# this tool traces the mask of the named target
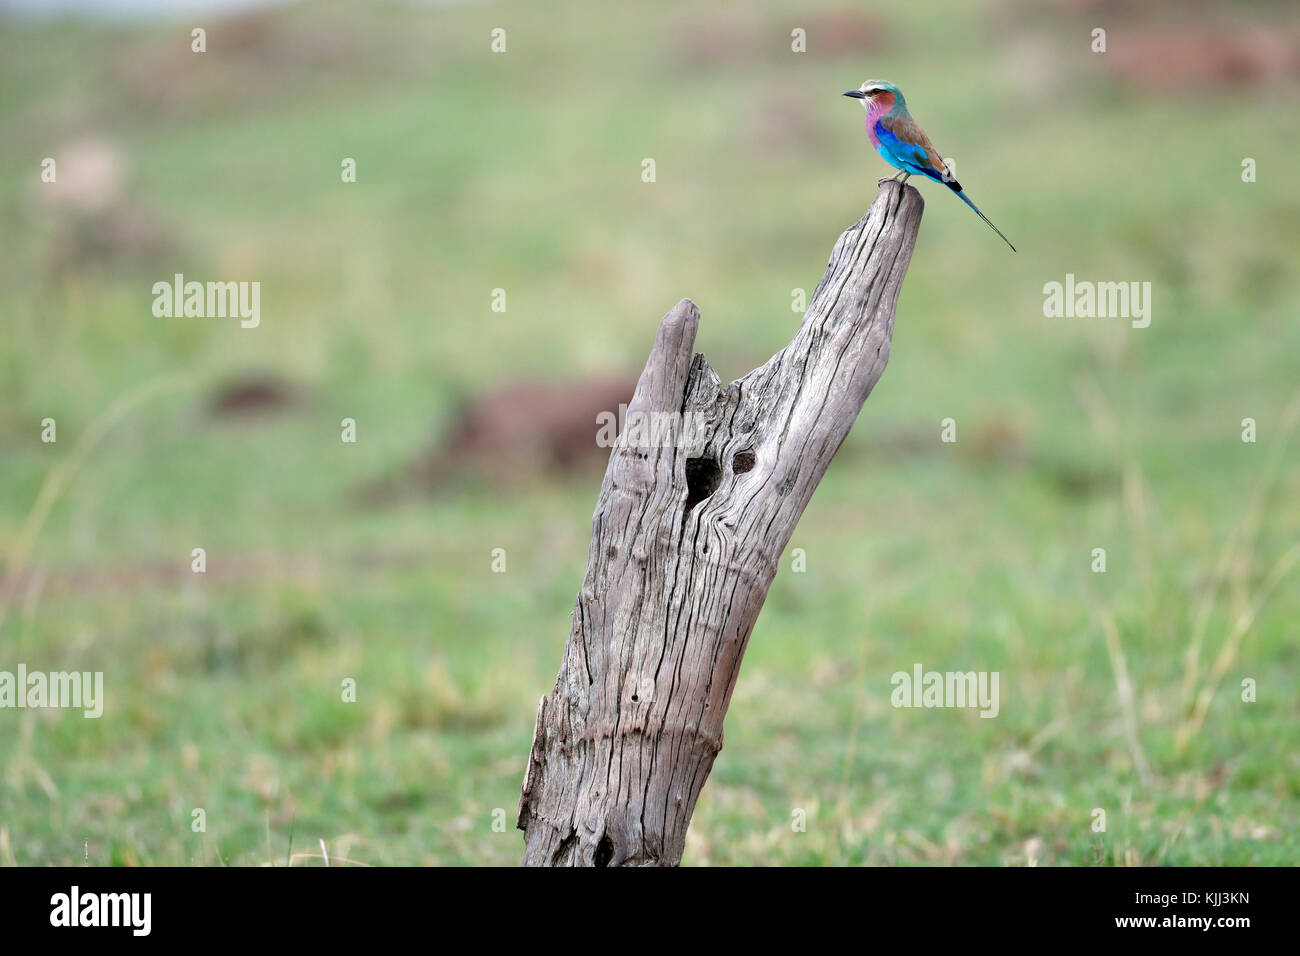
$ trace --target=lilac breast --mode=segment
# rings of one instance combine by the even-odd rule
[[[868,136],[873,147],[879,148],[879,138],[876,131],[876,126],[878,121],[878,117],[868,114],[866,118],[865,128]]]
[[[865,128],[873,147],[879,148],[879,138],[876,127],[881,117],[888,113],[893,104],[893,97],[882,93],[870,106],[866,114]]]

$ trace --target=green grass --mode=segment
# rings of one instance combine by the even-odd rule
[[[683,295],[701,305],[700,348],[724,377],[738,377],[789,341],[791,289],[815,286],[837,234],[864,212],[885,169],[863,139],[860,108],[837,95],[870,75],[894,79],[978,203],[1021,250],[1015,256],[956,200],[922,184],[928,205],[898,311],[891,364],[794,535],[808,569],[794,574],[787,552],[750,644],[726,725],[726,743],[695,812],[685,864],[1293,864],[1300,859],[1300,590],[1290,564],[1300,532],[1300,437],[1296,436],[1300,219],[1293,179],[1300,91],[1295,85],[1154,95],[1126,86],[1086,44],[1090,26],[1057,10],[1017,24],[995,3],[900,6],[874,16],[879,41],[832,53],[826,17],[860,5],[759,3],[740,20],[678,1],[622,9],[585,2],[392,7],[334,3],[275,10],[234,31],[212,21],[206,55],[188,53],[190,24],[4,26],[0,42],[0,560],[0,668],[104,670],[108,704],[99,721],[60,711],[0,711],[0,863],[305,864],[324,839],[331,855],[369,864],[514,864],[523,850],[513,821],[537,700],[553,684],[584,563],[598,476],[501,492],[472,485],[375,511],[355,508],[350,490],[411,460],[445,426],[460,396],[499,382],[640,367],[660,316]],[[56,270],[68,223],[38,203],[40,161],[91,133],[112,142],[130,165],[126,202],[160,224],[166,249]],[[262,324],[152,316],[150,286],[174,274],[262,282]],[[1001,714],[891,708],[890,676],[918,661],[928,669],[999,671]],[[1042,317],[1042,285],[1065,277],[1153,283],[1153,324]],[[279,416],[217,422],[204,411],[213,384],[249,368],[292,380],[307,398]],[[1105,624],[1112,617],[1133,690],[1130,731]],[[61,468],[66,477],[40,526],[39,495]],[[790,53],[790,29],[809,25],[809,54]],[[508,54],[488,53],[489,29],[508,29]],[[941,418],[958,421],[956,445],[938,442]],[[208,574],[189,573],[192,548],[207,549]],[[358,421],[358,444],[339,442],[341,418]],[[1259,182],[1240,182],[1242,156],[1258,160]],[[358,183],[340,183],[342,157],[357,159]],[[42,418],[58,420],[58,443],[40,443]],[[1260,4],[1250,15],[1282,25],[1282,9]],[[1089,572],[1094,547],[1107,549],[1107,573]],[[1239,440],[1244,417],[1258,421],[1258,443]],[[509,292],[507,313],[488,308],[496,287]],[[641,183],[642,158],[656,159],[657,182]],[[507,573],[491,573],[492,549],[506,549]],[[1241,679],[1258,681],[1258,700],[1241,702]]]

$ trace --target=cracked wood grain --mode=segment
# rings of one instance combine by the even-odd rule
[[[691,815],[723,740],[723,724],[744,650],[794,527],[888,361],[897,298],[913,250],[924,204],[916,189],[886,181],[865,217],[841,235],[794,339],[765,364],[725,387],[702,355],[692,355],[700,314],[693,303],[684,299],[663,318],[609,462],[595,511],[588,565],[572,617],[570,634],[553,692],[539,703],[517,821],[525,836],[525,866],[677,865]],[[669,441],[662,430],[632,428],[637,418],[654,419],[676,422]]]

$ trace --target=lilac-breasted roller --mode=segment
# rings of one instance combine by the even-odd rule
[[[903,183],[913,174],[923,175],[948,187],[999,235],[1015,252],[1015,248],[967,196],[959,183],[952,178],[941,156],[928,137],[911,116],[902,93],[895,84],[880,80],[868,80],[858,89],[842,94],[860,100],[866,111],[866,131],[872,144],[883,159],[901,172]]]

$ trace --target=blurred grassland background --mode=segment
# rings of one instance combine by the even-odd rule
[[[537,699],[552,686],[584,567],[599,474],[522,476],[507,488],[472,479],[360,508],[354,488],[405,468],[439,440],[468,396],[515,381],[572,381],[641,367],[662,313],[688,295],[703,312],[697,348],[730,380],[782,348],[798,325],[791,290],[815,287],[837,235],[866,211],[888,169],[868,147],[859,106],[839,95],[870,77],[893,79],[975,200],[1021,250],[1015,256],[961,204],[933,185],[898,311],[891,364],[794,535],[808,571],[793,574],[788,550],[748,648],[719,755],[689,835],[684,864],[1268,864],[1300,861],[1299,410],[1300,29],[1294,4],[1042,2],[618,4],[582,1],[447,5],[308,3],[170,20],[0,19],[0,669],[103,670],[106,713],[0,711],[0,862],[12,864],[315,864],[320,852],[366,864],[514,864],[523,850],[513,823]],[[1001,714],[890,708],[890,675],[913,667],[1001,672]],[[1152,326],[1136,331],[1123,319],[1044,319],[1042,286],[1066,277],[1153,283]],[[261,322],[152,316],[152,283],[185,278],[262,282]],[[283,393],[253,415],[213,414],[214,395],[252,374]],[[60,161],[60,185],[39,182],[43,157]],[[207,53],[190,53],[191,27],[207,28]],[[957,444],[939,443],[940,419],[957,420]],[[507,54],[488,52],[493,27],[507,29]],[[207,549],[208,574],[189,572],[194,547]],[[339,441],[342,418],[358,421],[356,445]],[[1094,547],[1107,549],[1107,574],[1090,573]],[[357,183],[340,182],[342,158],[356,158]],[[39,441],[44,417],[57,420],[57,444]],[[1107,29],[1108,52],[1090,52],[1093,28]],[[807,54],[790,52],[793,28],[807,30]],[[506,549],[507,573],[491,573],[491,549]],[[1242,158],[1258,161],[1258,182],[1242,183]],[[339,700],[344,678],[357,679],[357,703]],[[1244,417],[1258,422],[1258,443],[1240,440]],[[1245,677],[1259,681],[1257,702],[1240,701]],[[492,289],[507,290],[508,311],[490,311]],[[207,832],[191,832],[192,808],[206,809]],[[657,182],[641,182],[642,158],[655,158]]]

